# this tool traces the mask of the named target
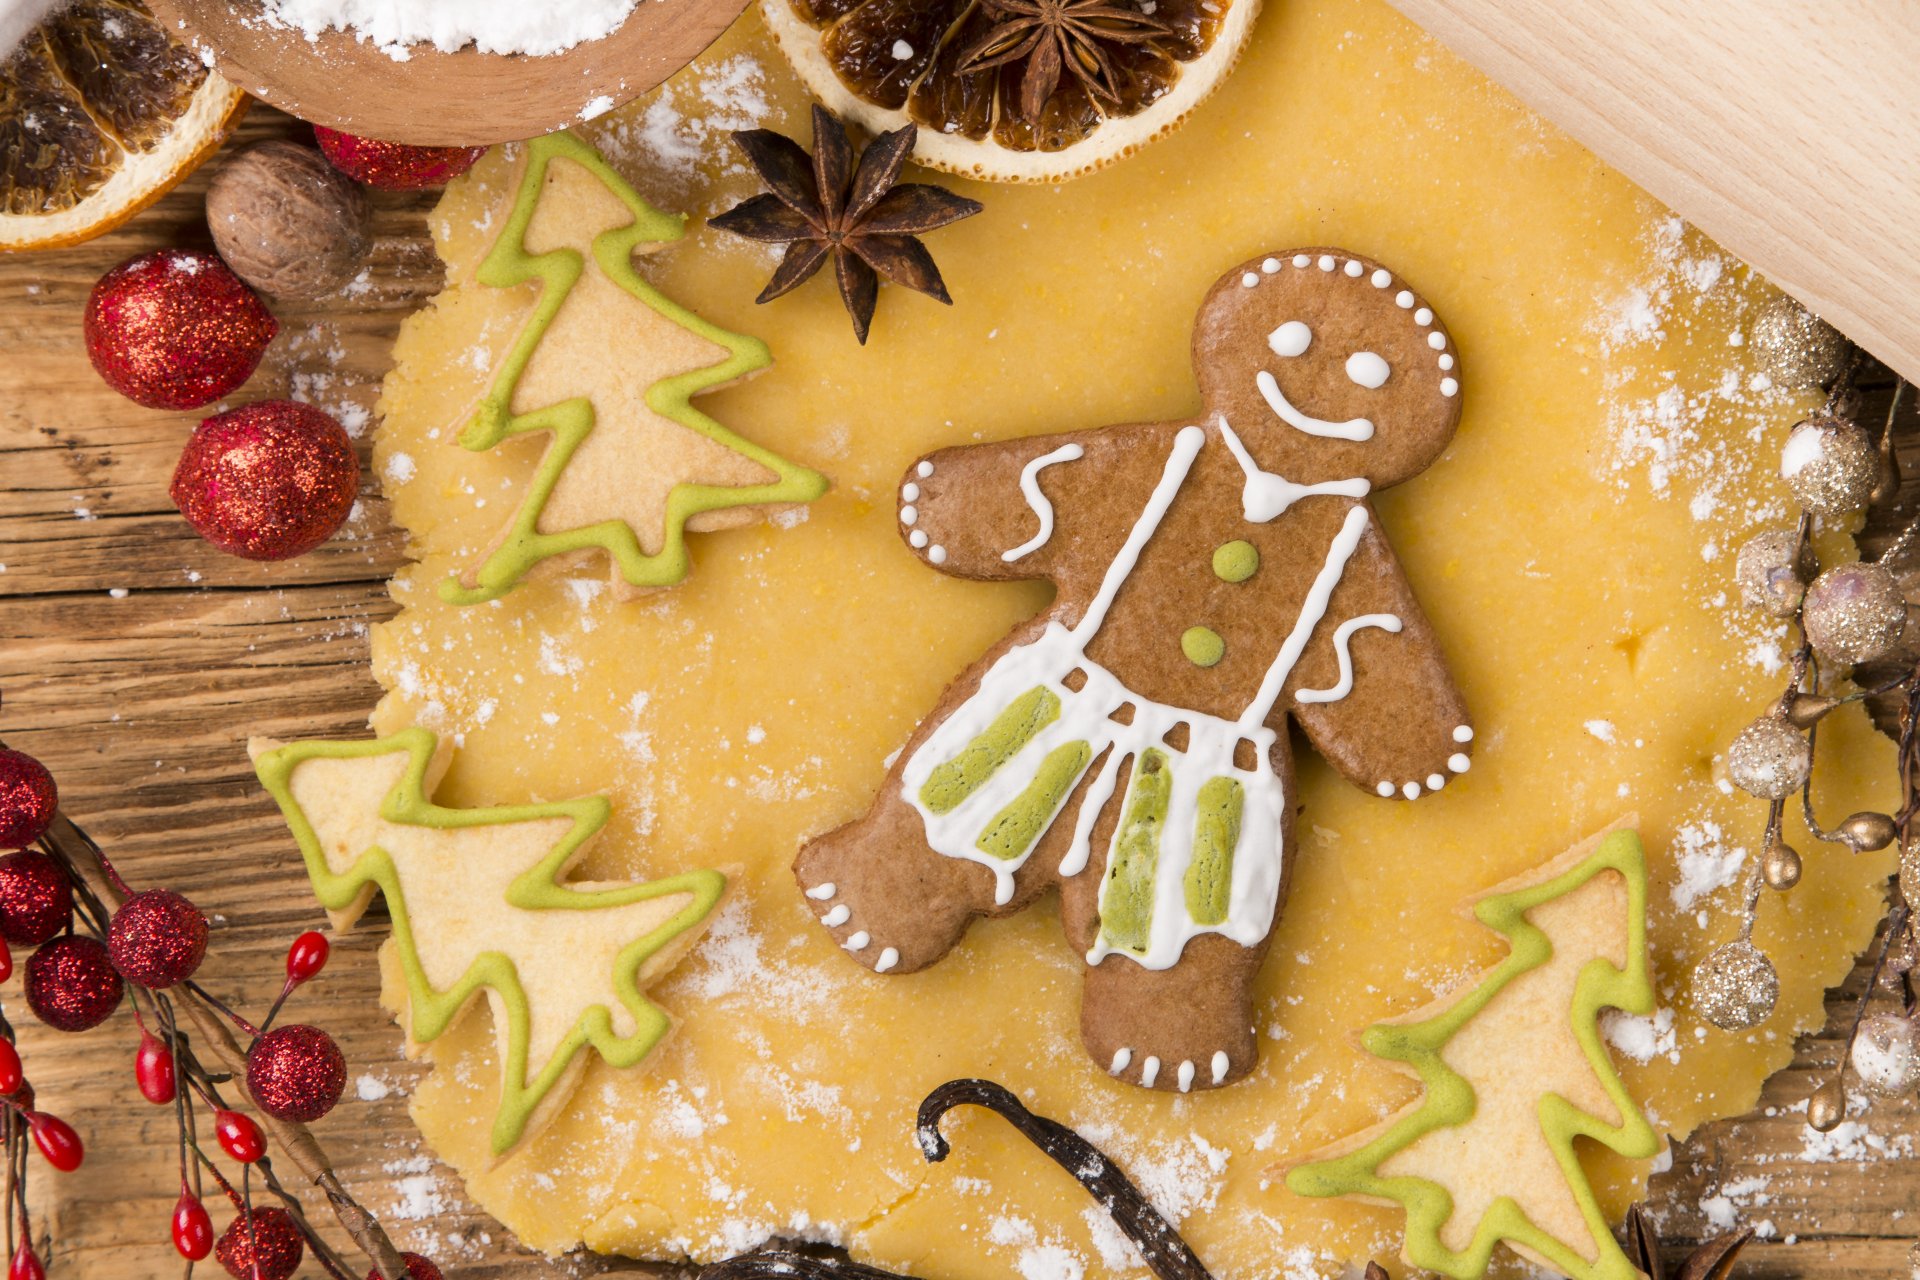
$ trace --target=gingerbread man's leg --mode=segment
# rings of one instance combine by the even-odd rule
[[[928,845],[921,814],[902,796],[897,778],[890,778],[867,815],[808,843],[796,859],[793,869],[810,908],[851,956],[877,972],[912,972],[937,962],[956,944],[973,916],[995,911],[995,877],[980,864],[939,854]]]
[[[1180,960],[1168,969],[1150,969],[1123,955],[1109,954],[1085,972],[1082,1007],[1082,1039],[1091,1058],[1118,1078],[1155,1089],[1183,1092],[1220,1086],[1246,1076],[1258,1059],[1251,1012],[1252,986],[1266,947],[1248,948],[1219,934],[1204,934],[1189,941]]]

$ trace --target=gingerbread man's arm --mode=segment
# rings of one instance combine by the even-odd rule
[[[1321,755],[1349,781],[1379,795],[1411,799],[1439,789],[1469,769],[1474,728],[1449,672],[1440,645],[1376,519],[1371,521],[1307,649],[1288,682],[1272,719],[1282,722],[1281,709],[1291,713]]]
[[[1090,547],[1087,536],[1107,522],[1091,519],[1113,501],[1134,502],[1124,491],[1130,479],[1107,465],[1140,433],[1158,430],[1159,426],[1116,426],[1075,433],[1030,437],[944,449],[921,458],[908,468],[897,495],[900,535],[925,562],[955,576],[987,580],[1059,579],[1070,564],[1091,555],[1112,555],[1110,546]]]

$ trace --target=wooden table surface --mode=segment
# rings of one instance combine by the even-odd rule
[[[160,246],[205,246],[204,172],[123,229],[75,249],[0,259],[0,739],[40,757],[59,777],[66,810],[104,844],[136,887],[169,886],[188,894],[213,920],[213,945],[201,979],[224,1000],[259,1012],[277,991],[286,942],[321,921],[277,812],[255,781],[242,746],[247,731],[289,736],[355,735],[380,691],[369,673],[368,627],[394,612],[384,584],[405,556],[371,473],[348,532],[316,553],[283,565],[255,565],[226,557],[198,539],[172,508],[165,486],[196,416],[145,411],[111,392],[89,368],[81,336],[81,308],[96,278],[126,256]],[[1820,1140],[1791,1109],[1834,1063],[1864,975],[1831,999],[1828,1028],[1802,1041],[1753,1114],[1707,1127],[1675,1153],[1673,1170],[1656,1178],[1655,1197],[1677,1242],[1713,1233],[1709,1216],[1724,1204],[1774,1234],[1750,1250],[1740,1277],[1905,1277],[1907,1248],[1920,1227],[1920,1104],[1881,1101],[1866,1126]],[[333,1031],[351,1063],[347,1099],[314,1129],[351,1190],[384,1221],[400,1245],[433,1255],[453,1277],[577,1275],[613,1264],[585,1257],[550,1263],[529,1254],[463,1198],[458,1181],[421,1146],[405,1113],[405,1091],[416,1070],[401,1059],[398,1032],[377,1005],[376,929],[342,939],[326,975],[297,996],[291,1015]],[[85,1169],[63,1177],[34,1161],[35,1200],[52,1231],[55,1278],[179,1276],[166,1231],[174,1195],[172,1112],[142,1103],[132,1083],[135,1030],[125,1014],[85,1036],[59,1036],[22,1016],[21,1047],[42,1104],[77,1125],[89,1145]],[[284,330],[239,401],[295,394],[365,423],[399,322],[437,290],[441,273],[424,228],[432,196],[378,198],[372,271],[347,297],[309,306],[276,305]],[[241,142],[296,132],[287,118],[257,105],[241,128]]]

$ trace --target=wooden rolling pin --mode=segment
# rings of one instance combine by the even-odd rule
[[[1403,13],[1907,378],[1920,381],[1920,4],[1893,0],[1391,0]]]

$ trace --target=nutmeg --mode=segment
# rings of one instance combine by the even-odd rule
[[[310,299],[328,295],[353,279],[366,260],[371,245],[369,205],[358,186],[326,162],[317,149],[277,139],[256,144],[232,156],[216,173],[206,193],[206,215],[218,253],[239,276],[264,293],[281,298]]]

